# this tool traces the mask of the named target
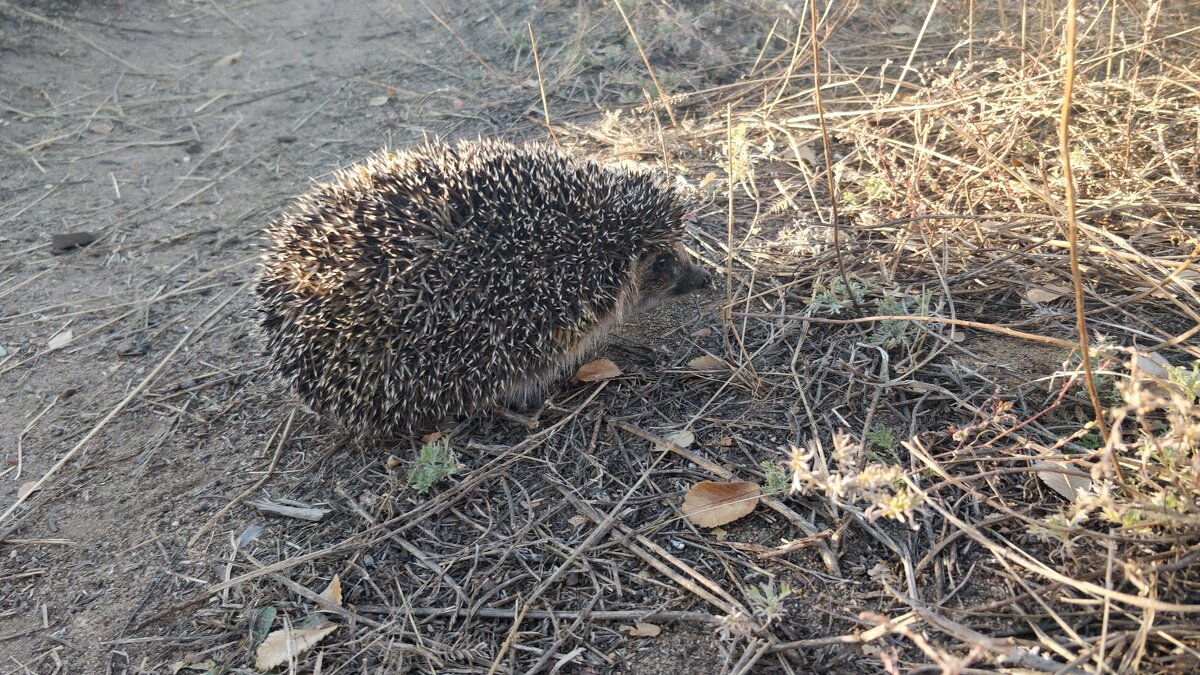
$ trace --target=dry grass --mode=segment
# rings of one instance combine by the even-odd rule
[[[733,425],[775,410],[795,436],[790,467],[795,491],[825,495],[816,518],[839,529],[831,543],[872,536],[896,556],[870,577],[889,602],[859,618],[883,626],[943,671],[1009,663],[1040,671],[1128,672],[1143,669],[1181,672],[1200,665],[1200,635],[1194,625],[1200,594],[1192,563],[1200,554],[1200,419],[1185,367],[1199,358],[1200,283],[1200,61],[1195,12],[1109,4],[1077,18],[1079,33],[1067,140],[1076,188],[1081,290],[1104,417],[1096,424],[1079,411],[1089,403],[1079,359],[1066,350],[1047,356],[1038,343],[1072,344],[1074,299],[1063,157],[1057,151],[1067,65],[1061,8],[1038,2],[1019,17],[991,15],[973,3],[949,3],[916,25],[912,17],[871,14],[834,2],[818,32],[832,64],[814,81],[805,14],[768,24],[771,36],[741,84],[703,88],[675,104],[683,125],[662,125],[651,104],[595,129],[558,128],[559,142],[608,146],[602,152],[655,156],[658,145],[707,206],[695,252],[729,279],[723,353],[733,372],[691,420]],[[903,76],[873,49],[874,67],[852,63],[843,41],[862,37],[865,22],[908,37],[910,48],[888,56],[917,64]],[[885,639],[874,652],[883,670],[910,669],[912,653]],[[739,623],[748,652],[773,642],[770,619]],[[1063,363],[1051,379],[1021,358],[1026,349]],[[991,354],[979,331],[1026,336]],[[832,167],[822,155],[823,125],[834,138]],[[911,532],[880,525],[881,515],[912,523]],[[703,178],[715,161],[723,165],[716,178]]]

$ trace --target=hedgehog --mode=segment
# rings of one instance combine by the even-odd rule
[[[681,242],[685,202],[680,194],[656,171],[575,159],[551,146],[488,140],[449,142],[436,140],[399,152],[382,151],[363,162],[341,170],[297,200],[265,228],[266,242],[255,289],[266,358],[308,407],[359,436],[395,437],[428,431],[448,421],[531,402],[571,369],[635,312],[709,285],[709,275],[691,262]]]

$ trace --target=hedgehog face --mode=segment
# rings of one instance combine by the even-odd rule
[[[639,260],[638,268],[640,296],[639,309],[645,309],[656,305],[667,299],[696,291],[709,286],[711,278],[705,271],[691,263],[687,253],[682,244],[677,244],[666,250],[652,250]]]

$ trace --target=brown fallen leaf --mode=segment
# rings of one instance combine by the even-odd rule
[[[626,631],[630,637],[656,637],[662,633],[662,628],[654,624],[639,621],[633,626],[622,625],[621,629]]]
[[[705,481],[693,486],[685,496],[681,509],[685,517],[694,524],[700,527],[714,528],[737,520],[752,512],[757,506],[761,493],[760,486],[753,482],[733,482],[725,483]]]
[[[37,485],[37,481],[29,481],[18,487],[17,496],[18,500],[24,499],[27,496],[36,490],[40,489]]]
[[[71,329],[67,329],[52,336],[48,342],[47,345],[50,350],[57,350],[69,345],[73,338],[73,332]]]
[[[395,455],[390,455],[386,461],[386,465],[389,470],[393,470],[399,466],[403,462],[400,458]]]
[[[328,586],[319,595],[338,606],[342,606],[342,594],[339,574],[335,574]]]
[[[1167,379],[1169,362],[1157,353],[1149,352],[1134,352],[1131,361],[1131,369],[1136,369],[1152,377],[1160,379]]]
[[[688,362],[688,366],[694,370],[724,370],[728,369],[728,365],[724,360],[712,355],[704,355],[692,359]]]
[[[1078,498],[1078,490],[1091,491],[1091,481],[1089,477],[1062,473],[1055,469],[1064,468],[1073,468],[1069,466],[1064,467],[1046,462],[1038,462],[1033,465],[1038,470],[1037,475],[1047,486],[1071,502],[1075,502]]]
[[[1040,304],[1050,302],[1073,294],[1073,289],[1062,286],[1049,285],[1047,286],[1030,288],[1025,292],[1024,297],[1027,302]]]
[[[438,440],[443,436],[442,432],[432,432],[421,437],[422,444],[429,444],[434,442]]]
[[[675,432],[665,435],[663,439],[682,448],[687,448],[693,444],[695,440],[695,435],[691,430],[685,429]]]
[[[816,167],[818,164],[818,159],[816,154],[811,145],[805,144],[797,147],[797,152],[800,158],[812,167]]]
[[[575,378],[582,382],[593,382],[611,379],[618,377],[623,374],[621,370],[613,361],[606,359],[597,359],[581,366],[576,373]]]
[[[298,656],[313,647],[325,637],[338,628],[337,624],[331,624],[320,628],[310,629],[277,630],[269,634],[257,650],[255,668],[260,671],[265,672],[285,663],[291,658]]]
[[[578,514],[568,519],[568,523],[573,526],[577,527],[591,522],[591,520],[585,516]]]

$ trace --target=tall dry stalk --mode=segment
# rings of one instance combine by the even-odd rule
[[[1107,440],[1107,427],[1092,368],[1087,330],[1082,277],[1079,262],[1075,183],[1072,171],[1069,144],[1069,132],[1071,105],[1075,72],[1075,34],[1076,0],[1068,0],[1065,37],[1066,62],[1064,80],[1064,89],[1059,128],[1060,152],[1064,175],[1068,222],[1069,260],[1074,288],[1076,323],[1086,386],[1094,409],[1097,428],[1103,441]],[[1114,463],[1114,470],[1119,472],[1119,467]]]

